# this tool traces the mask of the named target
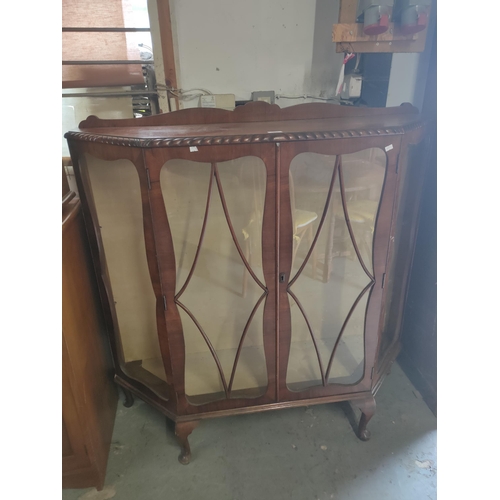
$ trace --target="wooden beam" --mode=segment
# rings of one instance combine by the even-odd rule
[[[339,23],[348,23],[355,22],[356,18],[358,0],[340,0],[339,17]]]
[[[173,41],[169,0],[156,0],[158,12],[158,17],[160,32],[164,71],[167,87],[171,87],[177,89],[177,82]],[[179,102],[177,97],[175,97],[177,110],[179,108]],[[169,103],[172,95],[168,92]]]
[[[388,30],[384,33],[379,35],[366,35],[363,31],[364,26],[360,23],[343,23],[333,25],[333,42],[374,42],[381,41],[414,40],[418,38],[418,34],[410,35],[406,35],[402,34],[399,25],[390,22]]]
[[[377,40],[372,41],[350,42],[336,42],[336,53],[343,53],[349,52],[356,53],[415,53],[424,51],[426,42],[428,28],[426,26],[426,29],[416,35],[414,40],[379,41]]]

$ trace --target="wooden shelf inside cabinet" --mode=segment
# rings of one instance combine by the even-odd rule
[[[356,23],[356,17],[358,0],[340,0],[339,23],[333,25],[332,37],[332,41],[336,43],[336,53],[406,53],[423,52],[426,42],[428,27],[416,34],[404,35],[397,24],[390,22],[388,31],[382,34],[371,36],[364,34],[363,29],[363,23]]]

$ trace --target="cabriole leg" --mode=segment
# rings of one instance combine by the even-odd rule
[[[185,465],[189,464],[191,457],[191,453],[190,446],[188,441],[188,437],[195,428],[199,425],[199,421],[191,421],[187,422],[177,422],[175,425],[175,434],[181,447],[181,453],[178,458],[180,463]]]
[[[368,423],[375,413],[376,409],[376,403],[374,397],[373,397],[362,400],[357,400],[351,401],[351,404],[361,410],[362,414],[359,423],[357,433],[358,438],[363,441],[368,441],[371,435],[369,430],[367,428]]]
[[[123,387],[121,387],[125,397],[125,400],[123,404],[125,407],[130,408],[134,403],[134,398],[132,393],[127,389]]]

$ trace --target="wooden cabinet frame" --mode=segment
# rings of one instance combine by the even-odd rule
[[[386,276],[393,256],[401,172],[407,160],[406,152],[410,143],[423,145],[424,125],[415,108],[405,105],[398,108],[365,109],[323,104],[306,104],[283,109],[257,101],[231,112],[215,109],[193,109],[135,120],[100,120],[92,116],[80,124],[80,130],[67,134],[95,263],[114,356],[116,381],[129,393],[137,395],[176,422],[176,432],[182,448],[181,463],[188,463],[190,454],[187,438],[200,419],[212,417],[347,400],[363,411],[357,436],[368,439],[367,423],[375,411],[374,395],[399,350],[398,332],[391,332],[392,343],[386,344],[384,353],[378,353],[382,342],[387,295]],[[186,309],[176,294],[176,274],[174,246],[160,183],[160,170],[168,160],[181,159],[211,164],[210,182],[218,184],[217,163],[252,155],[261,159],[266,168],[266,182],[262,232],[263,291],[260,300],[264,302],[263,337],[268,383],[264,393],[257,397],[248,397],[244,391],[230,398],[231,384],[224,383],[225,393],[216,400],[195,405],[185,394],[185,349],[180,308]],[[342,156],[368,148],[382,149],[387,162],[373,240],[373,276],[364,293],[369,294],[365,319],[363,376],[356,384],[330,384],[322,369],[323,384],[293,392],[287,387],[286,376],[291,337],[290,297],[292,254],[292,234],[289,167],[293,158],[306,151],[338,157],[338,180],[342,192]],[[100,233],[99,223],[85,162],[85,153],[106,160],[128,159],[134,165],[139,177],[147,263],[156,301],[156,314],[158,338],[167,382],[152,377],[139,379],[131,374],[124,360],[112,290]],[[224,205],[230,230],[244,264],[251,271],[239,246]],[[411,202],[410,213],[417,213],[418,195]],[[391,298],[401,309],[404,297]],[[401,275],[402,287],[406,287],[406,278]]]

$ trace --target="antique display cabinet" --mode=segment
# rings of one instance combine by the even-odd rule
[[[190,462],[189,435],[201,419],[312,404],[349,401],[362,411],[357,434],[364,441],[370,436],[366,425],[375,412],[375,395],[398,352],[401,314],[412,256],[421,179],[426,157],[424,122],[412,105],[375,109],[347,107],[329,104],[305,104],[282,109],[259,101],[231,110],[197,108],[137,119],[104,120],[91,116],[67,135],[113,350],[116,382],[124,389],[129,405],[137,395],[174,421],[181,448],[180,463]]]

